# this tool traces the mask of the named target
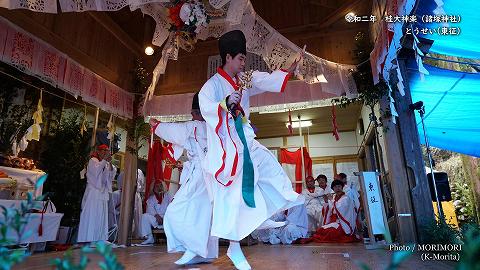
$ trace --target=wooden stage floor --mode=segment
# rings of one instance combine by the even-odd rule
[[[387,250],[366,250],[362,244],[325,244],[293,245],[289,246],[283,245],[266,245],[260,244],[242,248],[253,269],[296,269],[335,270],[360,269],[357,264],[358,261],[364,262],[373,270],[386,269],[392,252]],[[176,266],[173,262],[179,258],[181,254],[167,254],[165,245],[151,247],[132,247],[114,250],[119,260],[124,265],[126,270],[134,270],[138,269],[145,270],[151,269],[166,270],[174,269],[207,270],[234,269],[233,265],[225,254],[227,247],[220,247],[220,257],[211,264],[201,264],[182,267]],[[62,256],[63,252],[50,252],[48,253],[38,253],[33,255],[13,269],[31,270],[44,269],[53,269],[49,263],[51,259]],[[404,263],[400,269],[413,269],[417,270],[432,269],[436,270],[453,269],[455,264],[451,262],[423,262],[419,254],[415,253]],[[92,255],[92,261],[87,269],[100,269],[96,264],[99,258]],[[78,250],[74,250],[74,254],[78,254]]]

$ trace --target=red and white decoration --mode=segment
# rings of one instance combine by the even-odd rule
[[[36,38],[5,20],[0,19],[0,60],[30,75],[34,76],[51,85],[62,89],[76,97],[81,96],[84,101],[99,107],[103,110],[124,117],[133,118],[133,95],[104,79],[77,63],[46,43]]]

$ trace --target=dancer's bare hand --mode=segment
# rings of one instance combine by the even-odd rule
[[[231,108],[232,105],[236,105],[241,102],[242,95],[241,91],[234,91],[228,98],[227,103],[227,107],[230,108]]]
[[[292,64],[288,69],[287,71],[290,73],[293,73],[296,69],[299,63],[303,58],[304,57],[304,53],[303,50],[300,54],[299,58],[295,60]]]

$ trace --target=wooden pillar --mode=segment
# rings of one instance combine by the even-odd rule
[[[125,156],[125,168],[122,189],[121,205],[120,210],[119,229],[118,244],[129,245],[131,241],[129,241],[132,230],[133,210],[134,206],[134,202],[135,190],[137,178],[137,158],[136,154],[131,153],[128,149],[135,149],[135,142],[129,138],[127,140],[127,150]]]
[[[405,55],[399,57],[399,66],[404,81],[405,89],[405,94],[403,97],[398,91],[394,91],[394,97],[397,111],[399,115],[397,122],[402,142],[402,148],[405,158],[408,180],[411,190],[412,201],[415,213],[415,218],[419,240],[423,242],[421,230],[423,226],[434,220],[434,215],[432,201],[429,188],[428,180],[426,176],[425,167],[419,137],[419,127],[413,111],[409,109],[409,105],[412,104],[412,99],[408,81],[406,64],[409,59],[414,59],[412,54]]]
[[[470,156],[462,155],[462,159],[463,169],[467,178],[470,182],[469,184],[472,190],[474,201],[474,205],[475,211],[474,211],[476,223],[480,223],[480,170],[477,168],[480,168],[480,159]]]
[[[91,147],[95,147],[96,143],[96,134],[98,126],[99,116],[99,109],[100,108],[96,107],[95,117],[93,129],[92,136]]]
[[[415,214],[413,209],[408,180],[402,145],[400,133],[397,126],[390,121],[383,121],[383,127],[388,130],[383,133],[385,148],[386,163],[388,164],[388,175],[392,190],[392,195],[394,203],[395,216],[397,227],[397,239],[401,244],[409,243],[413,243],[417,242],[416,228],[415,223]],[[383,99],[380,103],[382,109],[384,110],[389,107],[389,103],[387,99]]]

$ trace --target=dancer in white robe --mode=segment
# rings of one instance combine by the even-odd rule
[[[152,195],[148,199],[146,203],[146,212],[141,216],[140,223],[140,233],[143,238],[148,238],[140,245],[152,245],[154,242],[154,238],[152,232],[152,228],[161,229],[163,226],[165,214],[171,201],[172,201],[172,197],[169,192],[164,192],[163,184],[159,182],[154,184]],[[161,198],[161,202],[159,204],[159,198]]]
[[[223,66],[205,83],[200,92],[199,96],[201,112],[207,123],[208,150],[204,163],[205,171],[210,180],[213,197],[213,217],[211,235],[230,240],[230,245],[227,251],[227,255],[232,261],[237,269],[251,269],[242,251],[238,242],[260,226],[273,227],[284,226],[282,222],[276,224],[268,219],[278,211],[286,209],[303,203],[303,198],[292,189],[291,182],[276,159],[270,151],[255,140],[255,134],[249,120],[249,105],[251,96],[267,91],[274,92],[282,92],[286,86],[290,73],[294,71],[299,61],[294,62],[287,72],[278,70],[271,73],[259,72],[252,72],[250,80],[245,78],[243,82],[246,90],[240,92],[239,85],[240,81],[237,76],[244,69],[246,57],[246,42],[244,34],[238,30],[224,33],[219,40],[219,48]]]
[[[111,159],[109,147],[103,144],[97,147],[97,151],[94,153],[89,161],[86,174],[87,178],[87,184],[82,201],[82,205],[77,242],[87,242],[106,241],[108,237],[108,205],[109,195],[112,191],[112,182],[114,178],[116,170],[114,166],[110,163]]]
[[[159,123],[153,119],[149,122],[155,127],[155,134],[161,138],[173,144],[173,155],[176,160],[180,157],[185,148],[188,160],[183,163],[183,169],[180,178],[180,187],[166,213],[164,221],[164,228],[167,239],[167,252],[184,252],[183,256],[174,263],[180,265],[208,262],[218,257],[218,239],[210,235],[212,212],[212,206],[207,189],[201,162],[204,158],[207,149],[206,126],[198,106],[198,92],[193,98],[191,114],[194,120],[182,123]]]

